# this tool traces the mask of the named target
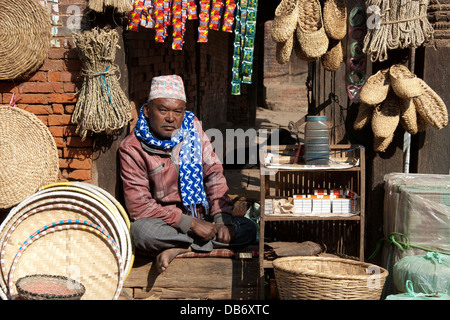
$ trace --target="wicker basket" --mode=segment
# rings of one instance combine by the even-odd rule
[[[388,272],[383,268],[363,262],[340,258],[328,257],[297,256],[295,257],[289,257],[279,258],[273,261],[273,266],[280,299],[285,300],[379,300],[381,296],[382,291]]]
[[[16,283],[16,287],[18,291],[20,298],[26,300],[80,300],[85,292],[85,287],[80,283],[67,277],[52,275],[31,275],[20,278]]]

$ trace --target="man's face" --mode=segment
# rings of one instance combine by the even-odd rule
[[[179,99],[167,98],[156,98],[158,99],[151,100],[144,109],[144,114],[148,119],[149,125],[155,137],[161,140],[166,140],[170,139],[176,130],[180,128],[184,118],[185,108],[185,102]]]

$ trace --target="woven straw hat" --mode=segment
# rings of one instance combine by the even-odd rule
[[[343,61],[343,52],[342,45],[341,41],[336,40],[332,41],[330,39],[330,48],[325,54],[321,56],[321,63],[325,70],[332,72],[337,71]]]
[[[358,107],[358,112],[357,116],[353,125],[354,130],[360,130],[364,128],[365,126],[371,122],[372,117],[374,110],[374,106],[366,104],[367,103],[360,102],[360,103]]]
[[[400,110],[398,98],[391,90],[386,99],[382,104],[375,108],[373,114],[371,123],[373,132],[375,137],[386,138],[394,133],[399,123],[400,117]]]
[[[293,34],[284,42],[277,42],[276,45],[276,59],[279,64],[285,64],[289,62],[291,55],[293,47],[294,40],[294,36]]]
[[[9,0],[7,1],[0,1],[0,37],[1,41],[0,50],[0,80],[8,80],[32,73],[37,70],[47,57],[50,45],[51,25],[49,14],[39,2],[38,0]]]
[[[296,31],[297,38],[302,49],[302,50],[308,58],[319,58],[328,51],[329,40],[327,36],[323,25],[321,3],[317,0],[299,0],[299,13]]]
[[[383,102],[386,98],[388,94],[390,86],[389,73],[389,69],[380,70],[368,78],[366,82],[361,89],[360,96],[360,100],[365,103],[372,105],[377,105]]]
[[[410,71],[407,67],[402,65],[397,64],[390,67],[389,72],[390,80],[392,88],[398,97],[406,99],[419,96],[424,91],[420,83],[420,79]]]
[[[345,0],[326,0],[324,4],[323,12],[323,16],[324,26],[326,33],[330,38],[338,40],[342,40],[345,36],[347,32],[347,10]]]
[[[400,101],[400,109],[401,111],[400,122],[403,128],[409,133],[413,135],[417,133],[418,132],[417,121],[417,114],[415,106],[412,99],[399,99]]]
[[[58,154],[55,142],[47,127],[34,114],[16,107],[4,106],[0,106],[0,208],[9,208],[17,204],[35,192],[42,186],[56,181],[59,169],[59,161]]]
[[[276,42],[286,42],[296,29],[299,12],[299,7],[298,0],[282,0],[275,10],[275,15],[274,19],[272,23],[272,29],[271,33],[272,39]]]

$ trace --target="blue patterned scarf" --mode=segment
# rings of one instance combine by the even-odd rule
[[[186,111],[181,127],[175,135],[169,140],[160,140],[153,136],[151,132],[146,118],[144,114],[144,107],[141,107],[140,113],[135,128],[135,132],[136,136],[149,146],[165,150],[171,149],[181,142],[183,142],[180,152],[179,163],[179,180],[183,205],[191,212],[194,217],[198,218],[196,207],[197,204],[202,204],[206,210],[209,206],[203,184],[202,153],[202,148],[199,134],[193,123],[195,115],[192,112]]]

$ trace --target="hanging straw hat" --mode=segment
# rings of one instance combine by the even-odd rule
[[[296,29],[299,12],[299,7],[298,0],[282,0],[275,10],[275,16],[272,25],[271,35],[272,39],[276,42],[286,42]]]
[[[361,89],[360,96],[360,100],[365,103],[372,105],[376,105],[382,103],[386,98],[388,94],[390,86],[389,73],[389,69],[380,70],[368,78],[366,82]]]
[[[430,88],[424,81],[420,79],[421,85],[424,91],[424,93],[417,97],[414,97],[413,100],[416,110],[427,123],[437,129],[441,129],[448,124],[448,114],[446,106],[442,99],[437,95],[435,91]]]
[[[332,72],[337,71],[343,61],[343,52],[342,45],[341,41],[337,40],[330,40],[330,47],[328,51],[323,55],[321,57],[321,63],[325,70]]]
[[[397,96],[401,98],[406,99],[419,96],[423,91],[423,89],[420,83],[420,79],[414,74],[405,66],[398,64],[390,66],[389,73],[391,85],[393,89]]]
[[[385,101],[379,106],[375,108],[373,114],[371,123],[373,132],[375,137],[386,138],[394,133],[399,123],[400,117],[400,110],[398,98],[392,91],[390,91]]]
[[[326,33],[330,38],[338,40],[342,40],[345,36],[347,32],[347,10],[345,0],[326,0],[324,4],[323,15],[324,26]]]
[[[318,0],[299,0],[299,13],[296,31],[298,41],[303,51],[308,58],[317,58],[322,56],[328,50],[329,40],[325,32],[323,25],[321,5]]]
[[[2,39],[0,47],[0,80],[9,80],[32,73],[38,69],[47,57],[50,44],[51,28],[51,24],[49,15],[42,5],[36,0],[10,0],[6,1],[0,1],[0,38]]]
[[[400,107],[401,113],[400,118],[400,122],[403,128],[409,133],[413,135],[417,133],[418,132],[417,121],[416,109],[412,99],[399,99],[400,101]]]
[[[107,7],[112,7],[119,13],[127,13],[131,11],[132,11],[133,7],[132,2],[129,1],[131,0],[89,0],[88,5],[91,10],[99,12],[103,12],[106,6]]]
[[[358,113],[354,123],[353,128],[356,130],[360,130],[364,128],[367,124],[371,122],[372,117],[374,110],[374,106],[366,104],[367,103],[360,102],[359,106],[358,107]]]
[[[40,119],[33,114],[17,107],[4,106],[0,106],[0,208],[9,208],[17,204],[35,192],[42,186],[56,181],[59,169],[59,161],[58,154],[55,142],[50,132]]]
[[[289,62],[293,48],[294,38],[293,34],[284,42],[277,42],[276,45],[276,59],[279,64],[285,64]]]

